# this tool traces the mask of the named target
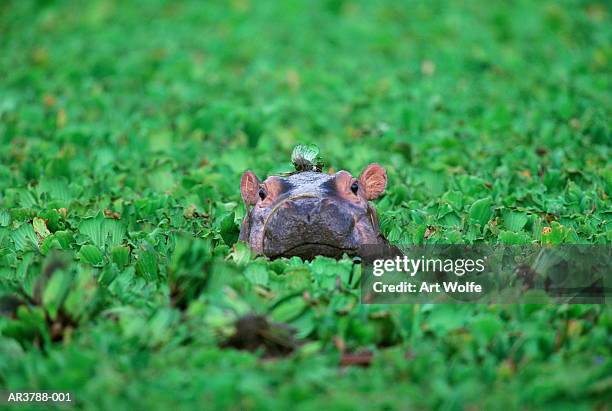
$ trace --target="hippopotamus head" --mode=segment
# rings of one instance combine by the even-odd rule
[[[240,239],[248,243],[254,252],[272,258],[298,256],[309,260],[318,254],[338,258],[344,253],[355,254],[361,246],[369,244],[380,244],[386,242],[380,233],[375,208],[367,201],[375,199],[381,195],[386,187],[387,177],[384,168],[377,164],[369,164],[357,179],[345,170],[330,174],[313,171],[305,171],[286,176],[271,176],[261,182],[251,170],[244,173],[241,180],[241,194],[247,208],[247,214],[243,221],[240,233]]]

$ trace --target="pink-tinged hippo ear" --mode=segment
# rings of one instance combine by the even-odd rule
[[[385,169],[378,164],[372,163],[367,166],[361,174],[359,178],[360,185],[364,188],[366,198],[369,200],[375,199],[383,193],[386,187],[387,181],[387,177]]]
[[[240,187],[243,200],[247,205],[254,205],[257,203],[259,186],[260,182],[256,176],[252,171],[248,170],[242,174]]]

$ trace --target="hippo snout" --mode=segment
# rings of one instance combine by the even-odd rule
[[[245,171],[241,179],[241,194],[245,204],[246,214],[241,227],[239,239],[248,243],[251,249],[257,254],[272,258],[298,256],[309,260],[318,255],[340,258],[346,253],[350,256],[357,255],[364,246],[381,244],[386,242],[380,231],[375,209],[369,202],[383,194],[387,179],[385,171],[380,165],[374,163],[367,166],[358,178],[343,170],[330,174],[317,171],[301,171],[285,176],[269,176],[262,183],[252,171]]]
[[[351,213],[342,209],[342,204],[329,198],[304,196],[296,198],[289,198],[276,206],[274,211],[269,215],[265,225],[263,243],[264,254],[271,256],[296,255],[306,258],[311,258],[316,255],[325,255],[338,258],[344,252],[349,252],[357,247],[354,240],[355,217]]]

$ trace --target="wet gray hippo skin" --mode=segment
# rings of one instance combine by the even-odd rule
[[[387,177],[384,168],[377,164],[369,164],[357,179],[344,170],[334,174],[306,171],[285,177],[271,176],[261,183],[251,170],[244,173],[241,180],[241,194],[247,208],[247,214],[242,224],[239,239],[248,243],[254,252],[272,258],[298,256],[311,260],[316,254],[339,258],[343,253],[354,254],[360,246],[368,244],[382,244],[387,242],[380,233],[375,209],[368,201],[379,197],[386,187]]]

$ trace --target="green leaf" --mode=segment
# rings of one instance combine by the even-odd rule
[[[499,318],[493,315],[481,315],[473,320],[472,320],[469,328],[480,343],[484,345],[488,344],[498,333],[503,327],[503,325]]]
[[[456,191],[448,191],[443,195],[441,199],[441,203],[445,203],[450,205],[454,211],[461,211],[463,207],[463,196],[460,192]]]
[[[239,232],[239,227],[234,223],[235,218],[235,214],[232,210],[232,212],[225,214],[220,220],[219,224],[219,228],[220,234],[224,242],[229,246],[233,244],[238,240]]]
[[[156,279],[158,274],[158,270],[157,259],[156,254],[150,251],[140,251],[137,257],[136,270],[137,274],[143,277],[147,280],[152,280]]]
[[[19,189],[19,206],[25,208],[29,208],[33,207],[37,205],[37,200],[33,193],[30,190],[26,189]]]
[[[528,220],[527,214],[513,211],[504,211],[502,215],[503,220],[505,227],[509,230],[514,232],[518,232],[522,230]]]
[[[43,193],[48,193],[49,198],[62,201],[67,206],[69,202],[73,199],[73,195],[69,187],[68,179],[60,177],[60,178],[42,178],[38,188],[39,192]]]
[[[48,281],[43,294],[43,305],[53,320],[56,316],[58,311],[61,306],[63,301],[66,296],[69,289],[72,278],[72,273],[66,270],[56,270]]]
[[[465,314],[465,309],[459,309],[452,305],[441,305],[439,306],[434,306],[434,308],[429,314],[427,323],[431,329],[439,335],[443,335],[452,330],[462,327],[468,319]]]
[[[530,243],[530,238],[528,234],[524,233],[517,233],[509,231],[501,231],[498,237],[499,241],[503,244],[513,245],[526,244]]]
[[[2,334],[20,341],[31,341],[37,337],[41,337],[44,339],[48,339],[48,330],[46,322],[46,317],[45,310],[41,307],[29,307],[25,305],[22,305],[17,308],[16,321],[9,322],[3,327]]]
[[[245,270],[245,277],[252,283],[256,285],[260,285],[267,286],[269,279],[269,275],[265,265],[256,263],[258,264],[252,264],[248,266]]]
[[[95,245],[101,248],[115,246],[121,244],[125,236],[125,228],[121,221],[113,219],[105,218],[99,213],[96,217],[83,220],[79,226],[80,233],[88,236]]]
[[[111,251],[111,258],[114,263],[121,268],[126,266],[129,264],[130,256],[130,248],[126,246],[114,246]]]
[[[54,237],[59,243],[63,249],[69,249],[71,244],[74,242],[74,237],[71,231],[56,231],[53,235]]]
[[[164,342],[172,338],[173,332],[173,325],[179,317],[176,311],[168,308],[161,308],[148,322],[147,327],[149,336],[148,345],[156,345]]]
[[[251,259],[251,255],[252,253],[249,246],[246,242],[241,241],[235,243],[232,251],[230,256],[235,263],[239,266],[245,266]]]
[[[175,176],[172,171],[172,167],[171,164],[165,164],[147,172],[147,176],[150,186],[158,192],[162,193],[170,191],[175,187],[176,183]]]
[[[469,212],[470,222],[480,224],[481,227],[485,225],[491,218],[492,214],[491,208],[492,202],[491,198],[488,197],[475,201],[472,205]]]
[[[34,230],[38,236],[42,239],[43,239],[50,235],[51,234],[46,225],[46,223],[44,219],[39,217],[35,217],[33,220],[33,226]]]
[[[38,249],[38,238],[31,224],[26,223],[23,224],[11,233],[11,238],[15,244],[16,251],[22,251],[30,249]]]
[[[555,221],[551,223],[550,231],[542,235],[542,239],[541,240],[543,244],[550,244],[555,245],[564,243],[564,242],[568,235],[569,231],[567,228]]]
[[[54,235],[50,235],[43,240],[40,245],[40,252],[44,255],[48,254],[49,251],[53,249],[62,249],[62,246]]]
[[[284,301],[277,305],[271,313],[271,317],[276,321],[281,322],[290,322],[296,319],[301,316],[304,311],[308,308],[308,305],[301,296],[295,296],[297,297],[290,298]]]
[[[79,256],[80,260],[85,262],[93,266],[101,266],[103,263],[103,255],[99,248],[93,245],[89,244],[82,246],[79,252]]]
[[[70,316],[74,319],[78,319],[86,313],[95,312],[96,306],[95,296],[99,293],[98,282],[94,277],[90,268],[81,266],[75,277],[74,277],[68,293],[63,303],[63,307]]]
[[[11,218],[10,217],[10,213],[6,210],[0,210],[0,227],[7,227],[10,223]]]

